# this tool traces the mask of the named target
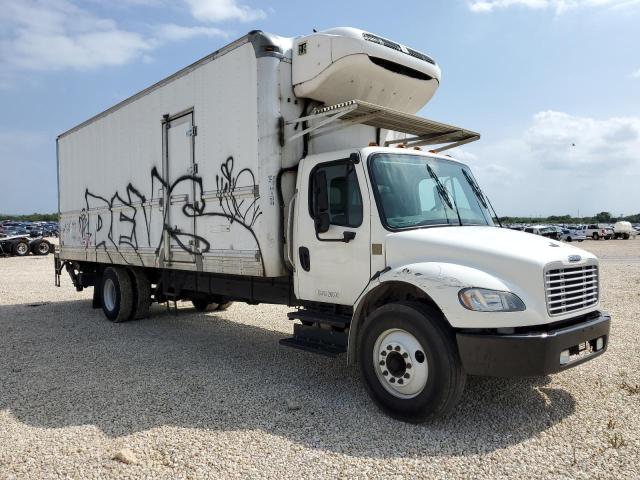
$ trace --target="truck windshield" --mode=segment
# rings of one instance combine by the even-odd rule
[[[465,173],[471,176],[469,169],[465,166],[453,161],[408,154],[395,154],[379,153],[371,156],[369,161],[372,180],[381,216],[384,224],[391,229],[400,229],[439,225],[493,225],[493,221],[488,209],[482,204],[465,177]],[[432,177],[428,165],[438,178]],[[446,195],[439,186],[438,182],[446,189]],[[451,205],[446,200],[447,193],[451,201]]]

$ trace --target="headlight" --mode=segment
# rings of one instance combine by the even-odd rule
[[[502,312],[525,311],[525,306],[522,300],[516,295],[510,292],[500,291],[478,288],[468,288],[460,291],[458,295],[461,303],[464,307],[470,310],[484,312]]]

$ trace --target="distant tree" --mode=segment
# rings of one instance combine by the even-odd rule
[[[598,222],[602,223],[606,223],[612,221],[612,217],[610,212],[602,211],[604,212],[597,213],[595,217]]]
[[[58,221],[58,214],[56,213],[47,214],[41,213],[33,213],[26,215],[16,215],[0,214],[0,221],[4,220],[21,221]]]

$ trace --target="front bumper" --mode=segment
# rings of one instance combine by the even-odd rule
[[[583,317],[580,322],[548,331],[507,334],[461,333],[456,334],[459,353],[465,371],[471,375],[496,376],[500,377],[541,376],[558,372],[579,365],[604,353],[608,346],[610,326],[610,315],[603,312],[594,312]],[[598,343],[602,347],[596,350]],[[567,351],[572,352],[568,358]]]

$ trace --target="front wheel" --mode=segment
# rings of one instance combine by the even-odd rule
[[[419,303],[406,302],[386,305],[376,310],[367,319],[360,340],[358,353],[361,374],[369,394],[383,410],[393,417],[410,422],[422,422],[444,414],[452,409],[460,398],[464,388],[466,377],[459,358],[454,338],[444,325],[442,315],[431,307]]]

